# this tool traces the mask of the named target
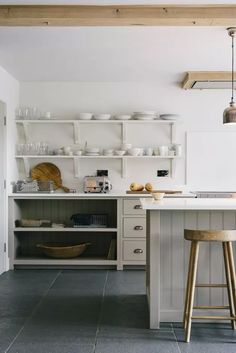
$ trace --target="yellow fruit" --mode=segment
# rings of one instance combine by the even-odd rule
[[[153,191],[153,187],[151,183],[146,183],[145,186],[146,191],[150,192]]]
[[[133,191],[142,191],[144,188],[145,187],[141,184],[135,183],[131,183],[130,186],[130,190]]]

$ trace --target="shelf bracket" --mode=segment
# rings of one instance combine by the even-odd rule
[[[171,144],[174,144],[176,141],[176,125],[173,123],[171,123]]]
[[[126,178],[127,174],[127,159],[123,157],[121,160],[121,174],[122,178]]]
[[[23,157],[24,168],[25,170],[25,174],[28,178],[30,175],[30,168],[29,159],[27,157]]]
[[[174,159],[170,159],[170,177],[173,178],[175,174],[176,166],[176,160]]]
[[[29,140],[29,123],[27,122],[23,122],[23,127],[25,139],[26,142],[30,141]]]
[[[122,144],[126,143],[127,139],[127,130],[126,128],[127,126],[125,122],[122,122],[121,129],[122,127]]]
[[[73,158],[74,166],[74,174],[75,178],[79,178],[79,158],[75,157]]]
[[[79,142],[79,123],[78,121],[74,121],[73,123],[74,131],[74,140],[75,144],[78,144]]]

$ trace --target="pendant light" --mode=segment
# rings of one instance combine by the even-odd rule
[[[224,110],[223,117],[223,123],[226,124],[235,124],[236,122],[236,108],[234,100],[234,39],[236,32],[236,27],[231,27],[227,29],[229,36],[231,36],[232,40],[232,69],[231,86],[232,92],[231,97],[230,106]]]

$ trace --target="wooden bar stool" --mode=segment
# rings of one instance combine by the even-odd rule
[[[236,230],[224,230],[220,231],[204,230],[192,230],[184,229],[184,239],[191,241],[189,264],[187,282],[183,320],[183,322],[185,333],[185,341],[190,342],[191,327],[192,319],[219,320],[230,320],[234,330],[236,327],[236,322],[235,324],[236,317],[235,313],[236,305],[236,294],[235,269],[232,245],[232,241],[236,241]],[[196,284],[196,278],[198,262],[199,248],[200,242],[222,242],[226,280],[226,284]],[[221,287],[227,287],[229,306],[193,306],[195,290],[196,287],[216,288]],[[229,309],[230,313],[230,316],[192,316],[193,309]]]

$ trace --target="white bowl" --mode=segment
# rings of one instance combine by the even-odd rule
[[[109,120],[111,118],[111,114],[94,114],[94,119],[97,120]]]
[[[119,156],[123,156],[126,152],[127,151],[121,150],[115,150],[115,155]]]
[[[130,120],[131,119],[131,115],[125,114],[121,115],[116,115],[115,118],[117,120]]]
[[[74,155],[81,156],[82,156],[83,152],[82,150],[78,150],[74,152]]]
[[[91,120],[93,115],[92,113],[79,113],[78,115],[78,119],[81,120]]]
[[[132,148],[132,144],[128,143],[123,143],[122,146],[122,150],[128,150]]]
[[[155,200],[159,201],[163,199],[165,194],[166,193],[156,192],[151,194],[153,195],[151,196],[153,196]]]
[[[132,148],[127,151],[130,156],[138,156],[140,153],[140,148]]]

